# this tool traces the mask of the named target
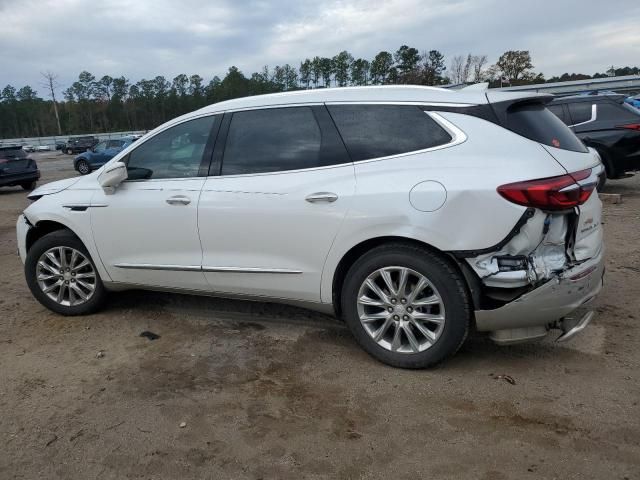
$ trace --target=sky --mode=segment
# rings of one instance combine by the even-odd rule
[[[15,86],[32,85],[41,96],[45,95],[40,72],[49,71],[57,75],[61,90],[70,85],[84,69],[99,78],[104,75],[125,76],[133,82],[163,74],[169,80],[180,73],[199,74],[208,82],[214,75],[223,77],[229,66],[235,65],[248,76],[266,65],[271,67],[288,63],[297,67],[307,57],[332,56],[345,49],[355,57],[371,59],[381,50],[393,52],[404,43],[421,51],[435,49],[444,53],[448,67],[454,55],[486,54],[491,65],[505,50],[530,50],[536,71],[548,77],[566,72],[587,73],[603,72],[612,66],[640,66],[640,0],[634,0],[437,0],[271,0],[0,0],[0,89],[8,83]]]

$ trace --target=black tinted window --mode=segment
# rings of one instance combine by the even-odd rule
[[[619,121],[628,119],[637,121],[637,117],[631,109],[634,107],[627,109],[621,104],[608,101],[597,103],[597,115],[599,120],[604,120]]]
[[[590,120],[592,116],[592,102],[580,102],[578,103],[567,104],[569,109],[573,125],[580,123],[585,122]]]
[[[0,159],[14,159],[25,158],[26,154],[21,147],[17,147],[13,148],[6,147],[4,148],[0,148]]]
[[[547,108],[555,115],[562,120],[565,124],[569,124],[570,123],[567,119],[565,115],[563,106],[561,105],[549,105]]]
[[[524,105],[516,105],[508,109],[507,114],[507,128],[525,137],[540,143],[562,149],[580,152],[587,152],[586,147],[565,124],[542,104],[526,104]]]
[[[336,105],[328,107],[353,161],[375,158],[410,152],[445,144],[451,141],[451,136],[422,110],[416,106],[380,105]]]
[[[291,107],[287,108],[265,109],[233,113],[225,148],[221,174],[227,175],[272,172],[310,168],[327,164],[322,154],[322,133],[311,107]]]
[[[172,127],[154,136],[137,147],[129,154],[127,163],[130,179],[175,178],[193,177],[198,176],[204,152],[215,118],[214,116],[208,116],[182,123]]]

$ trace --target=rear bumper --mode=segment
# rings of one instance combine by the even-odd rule
[[[568,315],[595,298],[602,288],[603,284],[604,264],[602,249],[597,256],[558,275],[532,291],[527,293],[505,305],[499,308],[491,310],[477,310],[475,314],[476,324],[478,331],[492,331],[542,326],[547,326]]]
[[[26,182],[37,181],[40,177],[40,172],[37,168],[36,170],[29,170],[17,173],[8,174],[4,174],[0,175],[0,186],[10,186],[19,185]]]

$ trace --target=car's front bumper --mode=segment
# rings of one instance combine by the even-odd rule
[[[26,260],[27,249],[26,248],[27,233],[32,227],[23,213],[18,218],[16,225],[17,240],[18,248],[18,252],[22,262],[24,264]]]
[[[28,182],[37,181],[40,177],[40,171],[37,169],[33,170],[25,170],[20,172],[12,173],[8,174],[4,173],[0,176],[0,186],[13,186]]]
[[[589,303],[600,291],[603,285],[604,263],[602,250],[598,255],[582,263],[559,274],[540,286],[503,306],[492,310],[476,310],[475,315],[477,330],[493,332],[505,330],[518,330],[525,332],[532,327],[547,327],[568,316],[579,308]]]

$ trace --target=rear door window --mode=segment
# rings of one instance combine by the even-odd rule
[[[576,136],[567,125],[566,125],[544,105],[539,103],[534,103],[530,104],[517,104],[512,106],[507,110],[506,127],[512,131],[527,138],[540,143],[562,149],[579,152],[586,152],[588,151],[584,145]]]
[[[253,174],[297,170],[350,162],[324,106],[319,109],[317,107],[295,107],[260,109],[233,113],[225,145],[221,171],[221,175]],[[330,123],[330,129],[325,128]]]
[[[571,116],[571,120],[570,125],[574,125],[592,120],[592,111],[593,107],[591,102],[579,102],[577,103],[572,103],[568,104],[569,111]]]
[[[329,105],[329,110],[351,156],[352,160],[356,161],[389,156],[421,150],[449,143],[452,137],[426,113],[417,106],[397,105]]]

